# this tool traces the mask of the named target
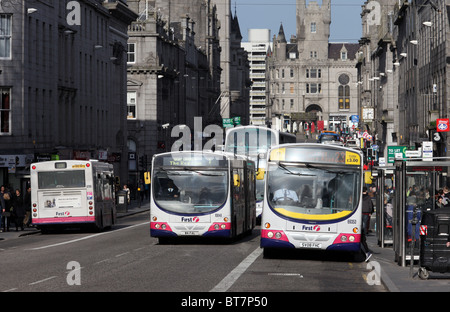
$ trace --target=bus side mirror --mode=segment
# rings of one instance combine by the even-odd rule
[[[236,187],[240,187],[240,176],[238,174],[234,174],[234,186]]]
[[[257,172],[256,175],[257,180],[264,180],[265,172],[265,170],[260,168]]]

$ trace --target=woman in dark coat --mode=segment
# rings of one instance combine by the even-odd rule
[[[19,189],[16,189],[15,194],[13,198],[13,213],[15,220],[16,231],[18,231],[18,227],[20,226],[22,231],[23,230],[24,230],[23,222],[25,214],[25,212],[24,201],[22,197]]]

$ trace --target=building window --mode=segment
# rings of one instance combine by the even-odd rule
[[[0,112],[0,134],[10,134],[11,132],[11,97],[10,99],[11,90],[8,88],[0,88],[1,95]]]
[[[133,65],[136,61],[136,44],[134,43],[128,43],[127,61],[127,63],[132,63]]]
[[[294,69],[291,68],[290,71],[290,78],[294,78]]]
[[[127,95],[127,119],[136,119],[136,111],[137,93],[135,92],[128,92]]]
[[[350,87],[348,86],[341,86],[343,85],[339,86],[339,92],[338,90],[339,96],[339,109],[342,110],[349,110],[350,108]]]
[[[318,54],[317,55],[317,51],[310,51],[310,57],[313,58],[317,58]]]
[[[338,80],[340,85],[338,89],[338,101],[339,109],[342,110],[349,110],[350,108],[350,88],[349,86],[350,78],[347,74],[343,74],[339,76]]]
[[[314,22],[312,22],[311,25],[311,33],[316,33],[317,27],[316,23]]]
[[[11,15],[9,14],[0,14],[0,58],[3,59],[10,59],[11,57],[11,36],[12,38],[11,30],[12,22]]]
[[[322,78],[321,71],[321,69],[312,68],[310,69],[306,69],[306,78]]]
[[[322,90],[321,88],[321,84],[313,83],[309,83],[307,84],[306,85],[306,93],[309,94],[320,94]]]
[[[346,59],[347,61],[347,52],[346,51],[342,51],[341,54],[341,60],[345,61]]]

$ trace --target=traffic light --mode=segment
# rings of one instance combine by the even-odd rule
[[[367,148],[367,160],[370,161],[372,160],[373,154],[373,149],[371,148]]]

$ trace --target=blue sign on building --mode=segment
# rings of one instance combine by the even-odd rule
[[[351,115],[351,122],[355,123],[359,123],[359,115]]]

